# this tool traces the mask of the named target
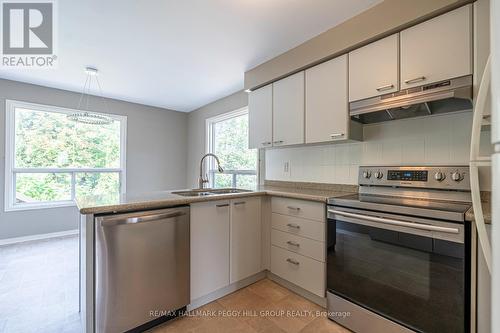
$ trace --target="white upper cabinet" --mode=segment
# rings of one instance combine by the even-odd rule
[[[349,125],[347,79],[348,72],[347,55],[344,55],[306,70],[305,74],[306,86],[305,100],[306,108],[305,106],[306,128],[305,126],[306,143],[310,143],[325,142],[335,140],[345,140],[348,136]]]
[[[399,34],[395,34],[355,50],[349,53],[349,101],[355,101],[381,95],[399,90],[399,64],[398,60],[399,40]]]
[[[272,146],[272,113],[273,97],[272,84],[270,84],[254,91],[249,94],[249,148],[263,148]]]
[[[300,144],[304,144],[304,73],[303,71],[273,83],[273,145],[278,146]]]
[[[472,74],[472,53],[471,42],[472,30],[471,23],[472,13],[470,4],[400,32],[401,89],[422,85],[462,76]]]

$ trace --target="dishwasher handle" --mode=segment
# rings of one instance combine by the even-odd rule
[[[102,227],[109,226],[130,224],[134,224],[155,221],[163,219],[173,218],[182,216],[187,215],[186,210],[171,210],[169,211],[161,212],[153,214],[142,215],[138,216],[131,216],[123,215],[125,216],[105,217],[100,219],[100,224]]]

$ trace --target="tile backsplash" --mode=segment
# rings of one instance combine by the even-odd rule
[[[459,113],[419,118],[408,119],[369,125],[364,126],[364,142],[286,148],[268,149],[265,154],[265,180],[273,180],[349,184],[357,184],[358,169],[360,165],[423,165],[468,164],[472,119],[472,112]],[[482,132],[482,153],[489,153],[490,147],[488,143],[490,132]]]

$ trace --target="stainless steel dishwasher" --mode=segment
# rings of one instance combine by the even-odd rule
[[[189,206],[175,208],[96,217],[95,234],[95,332],[115,333],[127,331],[148,323],[185,306],[190,303],[190,255]]]

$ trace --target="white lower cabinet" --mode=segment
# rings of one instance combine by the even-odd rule
[[[261,197],[252,197],[250,198],[244,198],[236,199],[231,201],[230,246],[230,283],[236,282],[262,271],[261,242]]]
[[[277,246],[290,251],[306,256],[319,261],[324,262],[325,260],[325,243],[318,241],[298,236],[285,232],[279,230],[273,229],[271,232],[271,241],[273,245]]]
[[[294,199],[273,198],[267,210],[270,215],[271,223],[263,232],[262,219],[262,197],[245,197],[229,200],[210,201],[191,204],[190,234],[191,238],[191,301],[197,300],[232,284],[263,271],[263,238],[267,241],[271,251],[265,251],[270,259],[270,268],[272,273],[320,297],[325,297],[326,250],[325,245],[325,204]]]
[[[325,265],[324,263],[272,245],[271,250],[271,271],[282,278],[291,282],[298,286],[303,288],[321,297],[325,297]]]
[[[325,219],[325,204],[294,199],[280,198],[272,198],[271,231],[271,272],[276,275],[320,297],[325,297],[326,271],[325,256],[326,258],[325,231],[326,226]]]
[[[325,237],[325,224],[307,219],[299,218],[292,216],[288,216],[275,213],[272,213],[271,221],[271,225],[273,229],[282,231],[299,236],[320,241],[324,241]]]
[[[281,214],[308,219],[318,221],[324,223],[325,219],[325,206],[323,203],[303,200],[286,198],[278,197],[273,197],[271,201],[271,208],[273,213],[277,213]]]
[[[261,242],[261,197],[248,197],[238,199],[218,201],[211,201],[191,204],[191,217],[190,222],[191,248],[191,300],[195,300],[262,271]]]
[[[230,203],[227,199],[226,201],[213,201],[191,204],[190,230],[191,268],[191,301],[229,285],[230,275],[229,261],[230,253],[229,245],[230,231]]]

